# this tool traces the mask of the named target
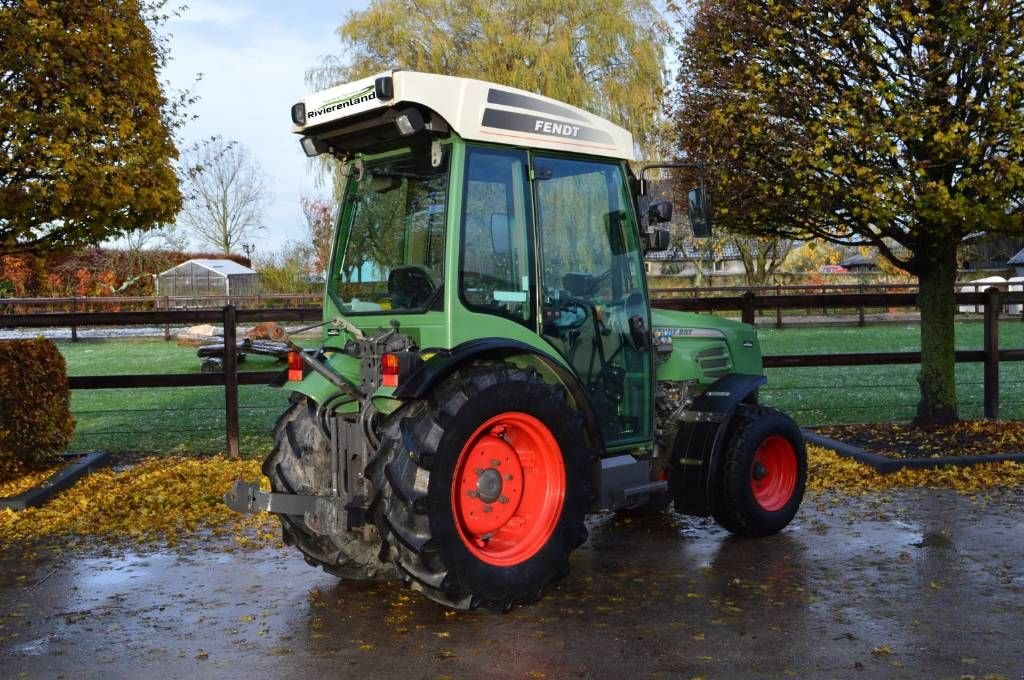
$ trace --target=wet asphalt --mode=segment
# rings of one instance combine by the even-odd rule
[[[233,550],[228,543],[209,538],[176,548],[135,552],[99,548],[63,554],[9,550],[0,558],[0,677],[9,678],[610,678],[1024,678],[1024,491],[1012,490],[993,496],[961,496],[949,491],[909,490],[854,499],[826,494],[809,498],[794,523],[782,534],[761,540],[735,540],[709,522],[671,515],[625,520],[609,515],[593,517],[590,541],[573,556],[571,576],[550,589],[542,601],[506,613],[447,611],[397,583],[345,583],[307,565],[292,549]]]

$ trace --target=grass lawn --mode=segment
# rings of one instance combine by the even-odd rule
[[[762,401],[790,413],[801,425],[890,421],[907,421],[915,415],[918,396],[917,374],[919,365],[798,368],[771,369],[767,370],[768,384],[761,392]],[[917,351],[920,347],[920,328],[912,324],[870,326],[863,328],[847,327],[759,329],[763,354],[815,354],[824,353]],[[1024,362],[1004,362],[1000,370],[1001,418],[1024,419],[1024,389]],[[961,418],[982,418],[982,364],[964,363],[956,366],[958,400]],[[978,350],[982,348],[983,326],[976,322],[958,322],[956,328],[956,349],[961,350]],[[1024,324],[1019,320],[1003,320],[1000,325],[1000,345],[1002,349],[1024,349]]]
[[[150,389],[84,390],[72,394],[72,407],[78,423],[71,450],[213,453],[225,450],[224,389],[216,387]],[[761,392],[763,401],[790,413],[801,425],[908,420],[913,417],[917,402],[916,365],[898,366],[769,369],[769,383]],[[69,375],[157,373],[196,373],[200,366],[194,349],[157,339],[120,339],[57,343],[68,362]],[[916,351],[919,347],[919,328],[915,325],[879,325],[862,328],[848,327],[759,329],[764,354],[800,354],[876,351]],[[287,403],[287,391],[261,386],[241,386],[239,394],[242,455],[263,457],[271,447],[270,428]],[[1024,362],[1006,362],[1001,369],[1002,416],[1024,420]],[[970,418],[981,417],[982,369],[981,364],[958,364],[957,377],[961,416]],[[964,321],[957,325],[957,349],[981,349],[982,324]],[[1001,346],[1005,349],[1024,348],[1024,322],[1007,320],[1001,323]],[[282,366],[270,358],[249,355],[241,370],[273,371]]]
[[[72,393],[72,406],[77,422],[76,433],[70,447],[73,451],[93,450],[159,452],[219,452],[225,449],[225,416],[223,387],[215,387],[83,390]],[[161,339],[119,339],[57,343],[67,362],[69,375],[103,375],[157,373],[198,373],[200,364],[195,347],[181,347]],[[239,413],[242,453],[247,456],[264,456],[272,445],[269,433],[275,419],[287,406],[287,392],[264,386],[239,386]],[[250,371],[274,371],[284,367],[272,357],[249,355],[239,369]]]

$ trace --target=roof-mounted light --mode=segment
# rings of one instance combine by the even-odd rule
[[[421,131],[425,128],[425,122],[422,115],[418,109],[412,108],[407,108],[400,112],[395,119],[395,123],[399,131],[402,136],[409,136],[417,133]]]
[[[376,79],[374,83],[376,99],[383,101],[391,99],[394,97],[394,84],[392,76],[384,76]]]
[[[300,139],[300,144],[307,157],[315,157],[321,154],[327,150],[327,145],[322,141],[312,137],[305,136]]]
[[[295,103],[291,108],[291,117],[294,123],[299,126],[305,125],[306,121],[306,110],[304,102]]]

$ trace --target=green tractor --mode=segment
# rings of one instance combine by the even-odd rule
[[[274,426],[275,447],[262,466],[273,490],[238,481],[225,500],[236,511],[278,513],[286,542],[299,548],[308,562],[346,579],[401,578],[433,600],[452,608],[507,607],[539,598],[547,585],[567,574],[571,552],[587,540],[587,513],[674,507],[683,514],[710,516],[735,535],[754,537],[777,533],[791,521],[803,497],[807,460],[802,435],[789,416],[757,403],[757,390],[766,381],[754,328],[712,316],[651,309],[645,277],[644,252],[667,249],[672,203],[655,201],[642,212],[651,165],[634,174],[631,134],[586,111],[534,94],[481,81],[395,70],[309,96],[291,110],[306,155],[330,154],[339,160],[345,180],[324,299],[323,343],[317,351],[294,350],[280,383],[292,391],[291,405]],[[703,190],[696,189],[687,200],[694,230],[709,229]]]

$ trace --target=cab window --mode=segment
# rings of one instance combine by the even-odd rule
[[[524,152],[471,146],[467,148],[466,177],[462,221],[460,291],[464,304],[473,311],[499,315],[528,325],[532,318],[530,275],[530,214],[528,198],[527,159]]]

